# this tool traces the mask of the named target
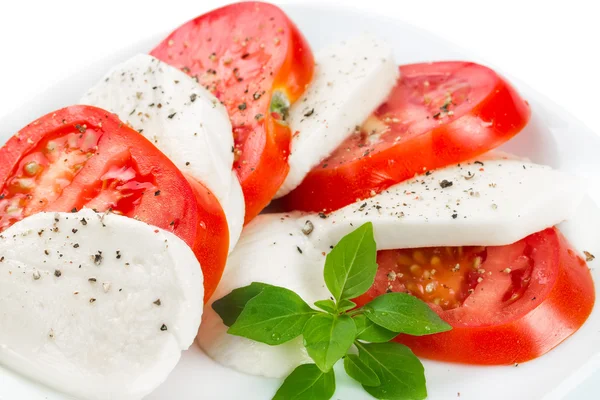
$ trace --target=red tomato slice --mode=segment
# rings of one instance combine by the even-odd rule
[[[370,118],[359,131],[349,138],[332,154],[308,174],[300,186],[283,199],[286,209],[318,212],[335,210],[361,199],[367,198],[397,183],[427,171],[470,159],[498,146],[517,134],[526,124],[530,116],[530,110],[527,104],[505,80],[490,69],[473,63],[461,62],[439,62],[400,66],[401,78],[388,99]]]
[[[543,355],[558,345],[581,327],[590,314],[595,300],[594,284],[585,261],[574,252],[562,234],[554,227],[529,236],[512,245],[494,247],[434,248],[378,251],[378,273],[373,287],[356,301],[362,305],[380,294],[391,291],[408,292],[427,302],[453,329],[447,332],[422,337],[399,335],[396,340],[407,345],[419,356],[437,360],[464,363],[498,365],[524,362]]]
[[[151,55],[188,73],[209,90],[227,107],[233,126],[235,160],[234,167],[238,174],[246,201],[246,223],[255,217],[271,200],[283,182],[289,170],[287,159],[289,152],[291,133],[286,121],[289,106],[301,96],[307,84],[311,81],[314,67],[313,55],[306,41],[292,21],[275,5],[257,2],[244,2],[223,7],[198,17],[179,27],[152,51]]]
[[[42,211],[67,211],[92,208],[100,212],[108,210],[137,219],[174,233],[191,247],[201,264],[205,281],[205,299],[209,298],[218,283],[226,261],[228,250],[228,234],[225,216],[217,200],[199,183],[190,184],[173,163],[146,139],[104,110],[89,106],[74,106],[62,109],[38,119],[21,130],[0,149],[0,181],[2,185],[0,197],[0,230],[4,230],[16,222],[32,214]]]

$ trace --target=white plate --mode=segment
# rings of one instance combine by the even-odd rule
[[[561,399],[571,393],[570,398],[581,400],[600,398],[600,378],[587,384],[587,391],[576,395],[572,392],[580,383],[600,369],[600,310],[596,307],[587,323],[576,334],[550,353],[534,361],[514,367],[473,367],[425,361],[429,399],[479,399],[548,400]],[[575,119],[546,99],[522,84],[513,81],[532,107],[535,116],[527,129],[504,147],[511,151],[582,177],[590,183],[589,196],[576,218],[561,227],[577,248],[600,255],[600,185],[592,185],[600,173],[600,138]],[[397,61],[401,63],[454,59],[479,60],[472,55],[434,36],[398,21],[332,8],[314,8],[300,5],[284,7],[306,36],[315,51],[326,44],[352,36],[361,31],[369,31],[386,40],[394,47]],[[195,346],[185,353],[175,372],[147,399],[158,400],[236,399],[259,400],[270,399],[281,382],[241,374],[224,368],[210,360]],[[37,96],[8,117],[0,120],[0,143],[4,141],[27,123],[51,111],[73,103],[112,66],[139,52],[147,52],[162,39],[163,34],[154,36],[85,69]],[[63,400],[67,397],[34,384],[0,367],[0,400]],[[343,373],[338,373],[335,399],[370,399],[368,395]],[[596,282],[600,282],[600,269],[594,268],[599,261],[591,262],[592,273]],[[596,293],[598,298],[600,285],[596,285]]]

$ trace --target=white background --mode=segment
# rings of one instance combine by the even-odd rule
[[[370,0],[309,0],[301,3],[337,4],[371,13],[394,17],[431,31],[467,49],[503,72],[519,79],[556,102],[600,134],[600,23],[595,0],[546,1],[512,0],[430,0],[392,1]],[[46,1],[3,1],[0,10],[0,118],[53,83],[91,64],[114,51],[156,32],[167,32],[186,20],[226,2],[210,0],[117,1],[113,0],[83,1],[50,0]],[[596,376],[568,399],[589,400],[589,388],[599,386],[600,376]]]

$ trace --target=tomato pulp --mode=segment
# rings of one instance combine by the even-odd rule
[[[212,93],[226,106],[233,126],[235,162],[234,167],[238,174],[246,202],[246,223],[256,216],[271,200],[283,182],[289,170],[287,160],[289,153],[291,133],[286,120],[290,105],[299,98],[312,78],[314,63],[313,55],[308,44],[297,28],[279,8],[273,5],[259,2],[244,2],[223,7],[198,17],[179,27],[152,51],[151,55],[186,72]]]
[[[530,110],[527,104],[505,80],[490,69],[473,63],[463,62],[438,62],[400,66],[401,77],[387,101],[379,107],[356,133],[350,137],[307,175],[301,185],[282,200],[287,209],[320,212],[329,212],[378,193],[390,186],[429,170],[443,167],[470,159],[498,146],[518,133],[526,124],[530,116]]]
[[[10,139],[0,150],[0,230],[4,230],[16,222],[32,214],[43,211],[75,211],[86,207],[102,212],[107,210],[140,220],[171,232],[186,242],[195,253],[202,267],[205,281],[205,299],[209,298],[219,281],[226,261],[228,249],[228,234],[225,216],[217,200],[199,183],[190,184],[170,160],[140,134],[126,126],[113,115],[103,110],[89,106],[72,106],[49,114],[28,125]]]
[[[524,362],[543,355],[558,345],[581,327],[591,312],[595,299],[594,285],[588,268],[584,260],[574,252],[566,240],[555,227],[531,235],[512,245],[492,247],[434,248],[378,251],[379,268],[374,286],[357,300],[360,305],[383,293],[393,291],[408,292],[427,302],[453,329],[447,332],[421,337],[401,335],[394,339],[407,345],[419,356],[437,360],[463,363],[496,365]]]

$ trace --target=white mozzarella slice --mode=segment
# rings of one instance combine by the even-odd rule
[[[302,345],[302,339],[298,338],[278,346],[270,346],[226,333],[227,328],[211,306],[213,300],[222,298],[234,289],[256,282],[262,282],[285,287],[295,291],[309,304],[329,297],[323,278],[323,265],[325,257],[320,251],[316,251],[306,236],[298,229],[294,214],[288,217],[282,214],[268,214],[259,216],[245,228],[236,248],[230,256],[221,282],[211,300],[205,308],[202,325],[198,337],[199,344],[210,357],[223,365],[249,374],[280,378],[288,375],[297,365],[311,361]]]
[[[372,221],[378,250],[434,246],[491,245],[506,245],[565,220],[574,212],[583,195],[583,187],[576,179],[551,168],[497,153],[481,156],[482,162],[469,162],[435,171],[394,186],[370,199],[350,205],[327,216],[298,213],[261,215],[244,229],[238,246],[230,256],[222,281],[211,301],[221,298],[237,288],[256,282],[263,282],[285,287],[296,292],[309,304],[329,297],[323,278],[325,255],[342,237],[367,222]],[[280,378],[285,377],[299,364],[311,362],[299,338],[279,346],[270,346],[227,334],[227,328],[208,304],[205,311],[198,339],[202,348],[217,362],[245,373]]]
[[[511,244],[531,234],[555,225],[569,218],[575,211],[584,196],[585,188],[579,180],[562,172],[526,161],[494,154],[482,158],[482,161],[472,161],[434,171],[393,186],[374,197],[352,204],[332,213],[325,220],[316,215],[308,217],[315,227],[311,237],[320,248],[327,248],[360,225],[368,221],[372,221],[378,250],[437,246],[456,246],[471,245],[494,246]]]
[[[231,180],[230,191],[225,201],[222,206],[227,218],[230,239],[229,244],[229,253],[231,253],[239,240],[244,225],[245,215],[245,201],[241,185],[236,172],[232,170],[231,175]]]
[[[232,127],[225,107],[210,93],[198,84],[195,80],[176,68],[170,66],[149,55],[139,54],[114,68],[81,99],[80,103],[96,106],[117,114],[122,121],[126,122],[152,142],[158,148],[183,172],[202,183],[214,193],[224,209],[231,204],[227,218],[230,231],[230,250],[240,237],[233,234],[244,219],[244,200],[240,190],[232,188],[231,172],[234,158]],[[229,196],[239,197],[234,199]]]
[[[367,36],[360,36],[321,51],[316,56],[316,63],[313,81],[302,97],[291,108],[289,121],[293,135],[289,159],[290,171],[276,197],[281,197],[290,192],[300,184],[309,171],[330,154],[365,121],[370,114],[388,97],[399,76],[399,70],[394,60],[391,47],[377,39]]]
[[[201,320],[203,299],[203,279],[199,264],[190,248],[174,235],[136,220],[112,214],[100,215],[88,209],[77,213],[42,213],[31,216],[17,223],[2,234],[0,242],[0,363],[34,380],[76,397],[88,399],[141,399],[164,381],[179,360],[181,352],[192,344]]]

